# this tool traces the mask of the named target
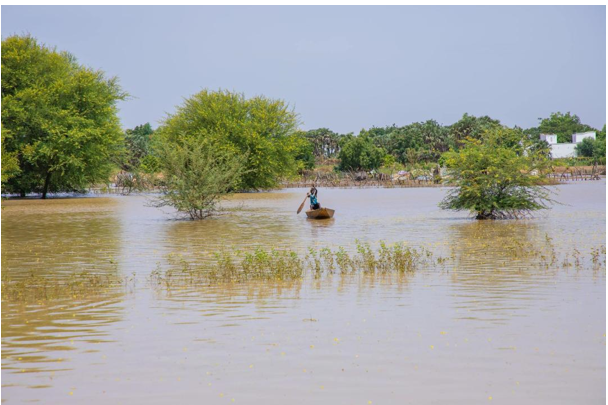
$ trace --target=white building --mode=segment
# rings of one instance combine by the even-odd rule
[[[539,139],[546,141],[550,145],[551,149],[551,154],[552,158],[562,158],[575,157],[576,155],[575,148],[576,144],[581,143],[583,139],[588,138],[596,139],[596,134],[593,130],[589,132],[581,133],[576,133],[572,135],[572,143],[557,143],[557,134],[541,134]]]
[[[588,132],[580,133],[576,133],[572,135],[572,143],[576,144],[582,142],[583,139],[588,138],[592,138],[594,141],[596,138],[596,134],[593,130]]]

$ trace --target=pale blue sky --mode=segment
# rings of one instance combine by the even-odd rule
[[[558,7],[238,7],[189,6],[181,7],[2,6],[2,36],[30,33],[44,43],[73,53],[82,63],[119,77],[122,87],[135,98],[120,104],[120,116],[125,129],[148,121],[155,126],[185,98],[203,88],[236,90],[249,96],[260,94],[288,101],[300,115],[304,129],[327,127],[338,132],[357,132],[363,128],[435,119],[443,124],[452,124],[465,112],[476,115],[490,115],[508,125],[535,126],[538,119],[556,111],[577,113],[585,123],[601,128],[606,120],[606,14],[604,6]]]

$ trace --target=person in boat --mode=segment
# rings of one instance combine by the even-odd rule
[[[321,207],[317,199],[317,195],[318,191],[317,191],[316,187],[313,186],[310,190],[310,191],[307,195],[310,199],[310,209],[313,210],[319,209]]]

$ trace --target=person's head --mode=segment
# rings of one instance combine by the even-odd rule
[[[313,185],[310,190],[310,194],[313,195],[315,195],[316,197],[317,193],[317,190],[315,186]]]

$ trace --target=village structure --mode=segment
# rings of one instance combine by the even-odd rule
[[[556,134],[540,134],[540,139],[546,141],[550,145],[551,151],[551,156],[553,159],[560,158],[567,158],[576,156],[575,148],[577,144],[583,141],[583,139],[588,138],[596,139],[596,132],[592,131],[581,133],[576,133],[572,135],[572,143],[558,143]]]

